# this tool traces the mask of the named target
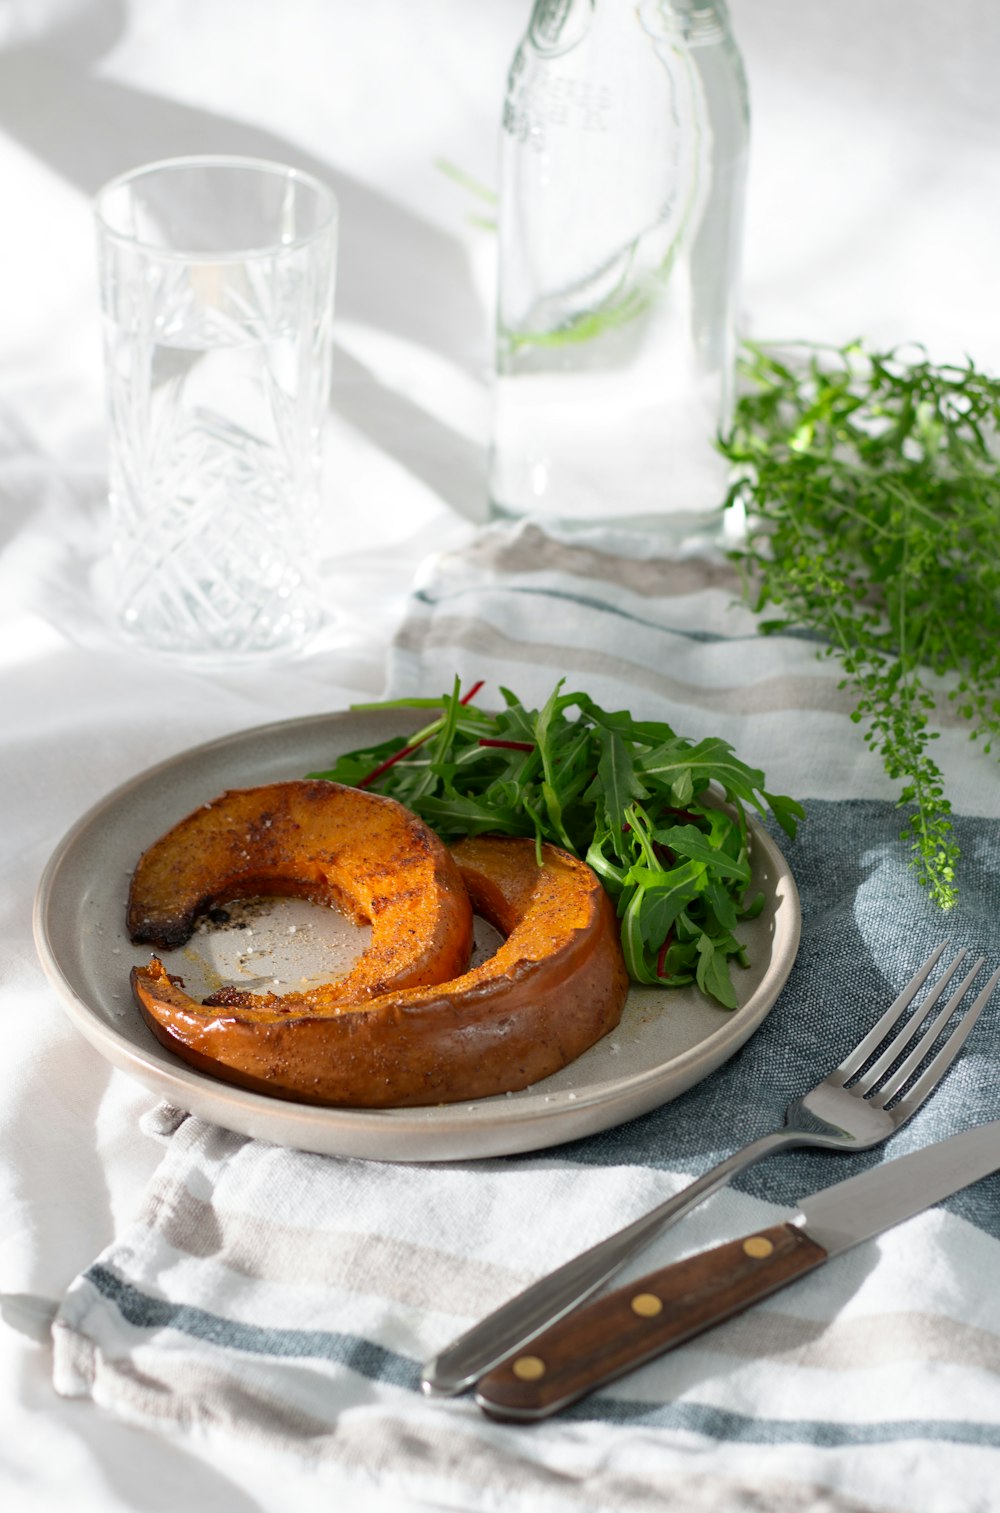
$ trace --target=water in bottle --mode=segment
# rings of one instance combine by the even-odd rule
[[[749,131],[746,80],[721,0],[536,0],[528,30],[511,66],[502,129],[499,235],[499,297],[490,488],[492,512],[505,517],[531,515],[572,524],[612,522],[688,534],[720,523],[727,476],[714,439],[727,422],[732,400],[737,294]]]

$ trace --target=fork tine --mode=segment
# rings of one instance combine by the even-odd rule
[[[944,1045],[918,1080],[890,1113],[899,1122],[908,1117],[926,1098],[934,1089],[959,1052],[997,984],[1000,980],[1000,969],[992,975],[983,989]]]
[[[906,1057],[879,1088],[877,1096],[868,1101],[877,1106],[884,1106],[917,1069],[927,1055],[984,964],[985,958],[980,957],[948,1000],[944,1007],[920,1036],[915,1046]],[[872,1085],[877,1085],[877,1077]]]
[[[951,964],[927,993],[910,1018],[883,1050],[878,1058],[851,1087],[852,1093],[865,1096],[876,1087],[882,1078],[899,1059],[906,1047],[927,1023],[932,1009],[968,953],[962,948]],[[960,1000],[966,988],[983,963],[981,957],[970,975],[950,1001],[950,1005],[937,1027],[941,1028]]]
[[[885,1037],[896,1024],[946,948],[948,942],[942,942],[920,968],[868,1034],[840,1064],[836,1070],[838,1080],[847,1081],[858,1072],[871,1055],[879,1048]]]

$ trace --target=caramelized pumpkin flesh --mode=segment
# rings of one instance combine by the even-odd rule
[[[590,868],[560,849],[545,845],[540,866],[531,840],[479,836],[459,843],[452,854],[474,909],[505,937],[494,956],[441,984],[397,989],[349,1002],[328,998],[322,988],[274,999],[225,990],[202,1004],[190,997],[157,958],[132,972],[133,992],[148,1024],[161,1042],[200,1069],[259,1092],[310,1103],[376,1108],[444,1103],[517,1091],[565,1067],[618,1023],[629,986],[612,905]]]
[[[472,943],[472,907],[459,870],[449,851],[429,827],[394,800],[330,782],[304,780],[229,791],[181,820],[141,856],[131,882],[126,921],[131,940],[167,949],[185,944],[201,916],[230,901],[263,895],[296,896],[341,908],[352,920],[371,924],[370,946],[346,975],[322,989],[327,1006],[354,1002],[400,988],[438,983],[452,978],[468,965]]]

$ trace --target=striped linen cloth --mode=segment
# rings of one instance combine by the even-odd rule
[[[946,723],[937,750],[948,777],[964,859],[961,902],[945,924],[908,871],[893,790],[862,742],[835,667],[806,637],[759,638],[722,553],[667,561],[653,539],[595,531],[563,538],[530,524],[482,529],[470,544],[425,563],[390,658],[389,694],[435,693],[483,679],[485,704],[505,685],[537,704],[561,675],[605,705],[669,720],[684,735],[720,734],[767,773],[770,788],[803,798],[809,815],[795,842],[779,837],[802,895],[802,944],[786,988],[761,1028],[731,1061],[678,1099],[617,1129],[547,1151],[477,1163],[397,1164],[323,1158],[250,1141],[165,1108],[151,1116],[166,1150],[141,1215],[71,1287],[55,1325],[55,1384],[128,1420],[246,1462],[294,1467],[299,1508],[305,1484],[353,1509],[375,1505],[548,1513],[576,1510],[914,1510],[966,1513],[1000,1507],[1000,1176],[990,1178],[835,1262],[738,1318],[530,1429],[488,1422],[468,1398],[431,1402],[418,1393],[419,1365],[509,1294],[675,1191],[725,1154],[779,1124],[786,1104],[834,1066],[943,934],[1000,962],[1000,788],[992,761]],[[799,1195],[998,1114],[1000,1001],[991,1004],[943,1087],[889,1145],[850,1159],[805,1150],[770,1158],[715,1195],[636,1260],[625,1277],[781,1219]]]

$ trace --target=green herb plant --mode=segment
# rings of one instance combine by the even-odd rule
[[[949,705],[987,750],[1000,729],[1000,481],[996,445],[1000,415],[1000,381],[966,365],[934,365],[921,350],[875,352],[857,342],[841,347],[746,348],[743,375],[748,385],[736,404],[734,423],[720,447],[737,471],[727,504],[745,503],[748,517],[747,544],[736,553],[743,563],[747,600],[763,614],[763,633],[802,627],[823,640],[821,654],[838,659],[855,700],[852,716],[900,789],[897,803],[909,811],[903,831],[918,879],[943,909],[955,904],[958,852],[943,775],[932,753],[934,713]]]
[[[584,693],[564,692],[561,681],[540,710],[529,710],[509,690],[501,690],[506,707],[493,714],[470,704],[480,684],[461,697],[459,686],[439,699],[404,700],[357,708],[418,708],[434,715],[407,740],[400,737],[341,756],[330,770],[311,775],[380,791],[404,803],[446,839],[491,832],[553,842],[589,862],[616,903],[625,958],[631,977],[640,983],[679,986],[693,982],[727,1009],[737,1004],[729,966],[733,959],[746,966],[745,949],[734,933],[739,922],[759,913],[764,897],[750,894],[747,809],[771,813],[790,836],[805,811],[794,800],[765,792],[763,773],[737,760],[727,742],[714,737],[692,742],[677,735],[667,723],[637,721],[627,712],[606,712]]]

